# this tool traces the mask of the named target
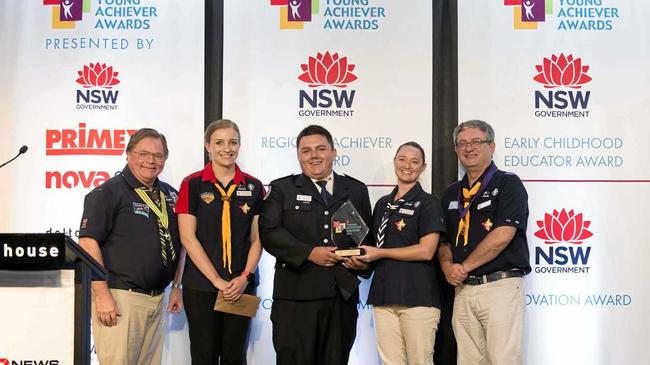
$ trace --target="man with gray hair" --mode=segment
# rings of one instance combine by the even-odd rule
[[[514,174],[498,170],[492,159],[495,149],[495,132],[488,123],[478,120],[470,120],[458,125],[453,132],[455,150],[459,160],[466,173],[462,179],[448,187],[441,200],[445,215],[448,235],[441,241],[437,256],[447,280],[455,289],[452,323],[458,346],[458,365],[490,364],[523,364],[522,353],[524,304],[523,277],[531,271],[526,234],[528,215],[527,193],[520,179]]]
[[[165,137],[154,129],[142,128],[132,135],[126,148],[127,164],[121,173],[108,180],[85,196],[83,217],[81,222],[79,244],[95,259],[109,271],[107,281],[93,281],[92,286],[92,331],[99,361],[102,365],[119,364],[133,364],[142,365],[161,364],[165,323],[162,314],[163,292],[175,275],[179,260],[185,254],[180,252],[180,240],[174,208],[177,197],[176,189],[158,179],[169,153]],[[173,286],[167,310],[171,312],[179,312],[182,305],[182,297],[178,284]]]

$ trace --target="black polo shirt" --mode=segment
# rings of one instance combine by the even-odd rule
[[[127,165],[121,173],[103,183],[85,196],[84,210],[80,227],[80,237],[91,237],[99,243],[104,264],[108,271],[108,287],[125,289],[134,288],[149,290],[165,288],[173,278],[176,270],[177,260],[166,267],[163,263],[157,217],[133,190],[145,186],[133,176]],[[180,251],[180,241],[176,217],[173,210],[178,196],[176,190],[169,185],[156,179],[153,187],[156,192],[162,190],[165,196],[169,221],[169,229],[177,256]]]
[[[502,270],[521,269],[526,273],[530,272],[529,253],[526,235],[527,222],[529,213],[527,201],[528,197],[526,190],[518,176],[512,173],[497,170],[495,174],[482,194],[474,199],[469,211],[470,217],[469,237],[467,246],[465,246],[461,235],[457,246],[456,241],[459,219],[458,206],[463,204],[459,199],[459,189],[465,188],[470,189],[466,174],[461,181],[454,183],[448,187],[442,199],[442,208],[445,214],[448,235],[444,240],[450,244],[454,263],[462,263],[484,238],[494,229],[501,226],[511,226],[517,228],[515,235],[510,243],[496,258],[482,266],[470,272],[469,275],[478,276]],[[482,180],[482,175],[477,181]]]
[[[425,261],[401,261],[389,259],[380,259],[374,265],[374,275],[368,297],[368,303],[375,305],[392,305],[440,307],[440,303],[433,260]],[[438,199],[432,195],[425,192],[418,183],[402,197],[404,201],[389,218],[383,248],[398,248],[405,247],[419,243],[420,238],[434,232],[444,233],[445,229],[443,217]],[[397,192],[397,187],[390,194],[383,197],[375,204],[373,215],[373,225],[372,234],[376,237],[387,203],[392,200]]]
[[[260,206],[265,194],[263,185],[259,180],[241,171],[239,167],[235,164],[235,175],[233,180],[225,187],[217,180],[212,169],[211,163],[207,163],[203,170],[193,173],[184,179],[180,188],[179,198],[176,207],[176,214],[189,214],[195,216],[197,220],[196,235],[207,255],[217,271],[220,277],[227,281],[240,275],[245,269],[251,244],[251,226],[253,218],[259,214]],[[238,185],[231,197],[230,207],[231,225],[231,262],[232,274],[224,267],[223,258],[221,224],[223,204],[220,193],[214,183],[220,184],[225,192],[232,183]],[[189,258],[186,262],[183,277],[183,284],[191,289],[216,292],[217,290]],[[256,278],[252,285],[257,285],[257,273]]]

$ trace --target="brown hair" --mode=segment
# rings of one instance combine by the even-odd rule
[[[126,147],[126,153],[131,152],[140,141],[145,138],[150,138],[159,139],[162,143],[165,157],[168,157],[169,153],[167,143],[165,136],[154,129],[150,128],[141,128],[135,133],[131,136],[128,143]]]
[[[241,134],[237,125],[237,124],[230,120],[226,119],[220,119],[211,122],[207,127],[204,134],[204,142],[208,144],[210,143],[210,138],[213,133],[217,130],[222,129],[232,128],[237,132],[239,141],[241,138]]]
[[[426,163],[424,150],[421,146],[421,145],[416,142],[412,141],[408,141],[410,142],[406,142],[399,146],[397,150],[396,151],[395,157],[397,157],[397,155],[402,147],[409,146],[413,147],[419,150],[421,153],[423,161],[422,161],[424,165]]]

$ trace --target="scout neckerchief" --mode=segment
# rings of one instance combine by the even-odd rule
[[[222,226],[222,252],[224,268],[227,268],[230,273],[232,273],[231,267],[232,259],[231,225],[230,212],[230,203],[231,197],[237,186],[234,182],[228,189],[228,192],[224,191],[218,183],[214,183],[215,186],[220,193],[223,204],[221,220]]]
[[[137,194],[157,217],[158,227],[161,246],[161,253],[163,265],[167,267],[170,262],[167,253],[169,249],[172,262],[176,260],[176,253],[172,242],[171,241],[171,235],[169,231],[169,219],[165,200],[165,196],[162,190],[159,191],[159,204],[154,203],[154,202],[148,194],[149,189],[145,187],[142,187],[134,189]]]
[[[377,242],[376,247],[382,247],[385,241],[386,232],[386,228],[390,217],[406,200],[400,198],[396,201],[394,203],[389,200],[385,208],[379,228],[377,232]]]
[[[458,208],[459,218],[458,231],[456,239],[456,246],[458,246],[459,239],[462,233],[464,239],[463,246],[468,245],[470,220],[470,209],[476,197],[480,196],[487,187],[497,170],[496,166],[492,161],[487,171],[479,181],[475,183],[473,187],[469,189],[462,187],[462,182],[459,186],[458,197]],[[463,203],[461,208],[461,202]]]

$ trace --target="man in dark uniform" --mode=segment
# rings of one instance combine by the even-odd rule
[[[490,124],[477,120],[471,120],[458,125],[453,134],[456,152],[466,174],[462,180],[451,185],[446,191],[442,199],[442,207],[445,212],[448,235],[439,248],[438,255],[442,269],[448,282],[455,287],[455,294],[452,323],[458,346],[458,365],[495,364],[523,364],[522,354],[524,303],[523,276],[531,271],[526,234],[528,216],[527,193],[520,179],[514,174],[498,170],[492,159],[495,149],[494,132]]]
[[[127,165],[120,174],[110,179],[86,195],[79,243],[90,255],[108,269],[108,280],[92,282],[93,302],[92,329],[98,357],[101,364],[160,364],[165,326],[162,314],[163,292],[174,276],[181,253],[179,236],[174,209],[177,193],[172,187],[156,178],[163,170],[168,151],[165,136],[152,129],[144,128],[132,135],[126,148]],[[179,312],[182,304],[179,290],[176,286],[172,291],[168,311]]]
[[[273,181],[270,185],[270,192],[263,204],[260,219],[260,233],[263,247],[276,258],[273,299],[271,318],[273,325],[273,341],[278,364],[346,364],[356,335],[358,292],[359,281],[356,270],[368,269],[367,265],[355,259],[345,259],[334,253],[331,231],[331,216],[347,199],[352,202],[366,223],[370,223],[371,211],[367,187],[356,179],[334,173],[332,167],[336,155],[331,134],[324,127],[312,125],[302,130],[297,138],[297,152],[302,174],[289,176]]]

